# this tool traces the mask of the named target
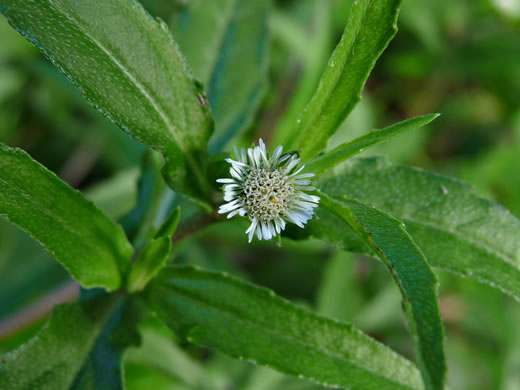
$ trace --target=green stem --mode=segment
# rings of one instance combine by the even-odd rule
[[[213,212],[209,214],[198,214],[191,217],[182,223],[181,224],[172,238],[172,243],[174,244],[204,229],[210,225],[218,221],[224,219],[222,215],[218,214],[216,210],[213,210]]]

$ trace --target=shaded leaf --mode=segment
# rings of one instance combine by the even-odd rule
[[[422,389],[419,373],[411,363],[349,325],[330,320],[298,307],[281,298],[274,295],[272,291],[243,282],[225,275],[193,268],[173,266],[166,268],[153,280],[145,291],[145,297],[148,304],[169,327],[181,336],[196,344],[221,350],[236,358],[245,359],[269,366],[287,374],[304,377],[329,386],[353,389]]]
[[[55,308],[47,325],[30,341],[18,349],[0,358],[0,388],[12,390],[93,390],[102,389],[123,390],[121,375],[122,354],[127,347],[138,343],[138,337],[135,331],[136,313],[130,303],[123,302],[121,296],[113,294],[100,296],[87,302],[62,305]]]
[[[267,15],[270,1],[260,0],[241,1],[237,0],[192,0],[181,14],[175,26],[174,35],[195,74],[207,87],[207,94],[215,119],[215,131],[208,145],[212,154],[220,151],[235,137],[250,124],[257,109],[267,83],[267,48],[268,44]]]
[[[0,263],[1,292],[0,297],[0,322],[19,310],[24,306],[28,305],[66,281],[70,281],[70,277],[64,268],[55,261],[50,254],[35,241],[22,231],[6,221],[0,219]]]
[[[171,191],[166,185],[162,177],[161,172],[162,159],[159,154],[148,149],[143,155],[141,162],[141,173],[136,186],[137,198],[135,205],[131,211],[122,218],[121,222],[127,234],[132,240],[136,248],[139,248],[155,235],[157,227],[156,221],[167,191]]]
[[[155,238],[166,237],[172,237],[176,230],[178,226],[180,219],[181,214],[180,211],[180,207],[177,207],[165,220],[155,235]]]
[[[142,327],[139,329],[142,339],[142,344],[137,348],[132,348],[128,350],[125,361],[129,363],[137,364],[152,368],[166,375],[171,379],[178,380],[194,388],[200,389],[205,388],[203,385],[207,373],[202,366],[178,346],[171,335],[157,330],[150,326]],[[170,333],[169,329],[165,329]]]

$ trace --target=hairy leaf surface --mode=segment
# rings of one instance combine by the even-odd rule
[[[165,176],[170,184],[196,198],[203,199],[207,188],[205,177],[206,145],[212,131],[212,119],[200,86],[192,79],[167,27],[163,22],[152,19],[136,1],[118,0],[100,2],[93,0],[80,1],[70,0],[0,0],[0,10],[8,19],[12,26],[34,44],[77,86],[87,99],[117,125],[150,148],[160,151],[166,157]]]
[[[22,150],[10,148],[0,144],[0,215],[26,232],[43,245],[69,272],[75,279],[85,287],[102,287],[109,290],[117,289],[121,282],[121,274],[126,272],[133,249],[127,240],[121,227],[117,225],[78,192],[59,179],[56,175],[38,163]]]
[[[422,389],[420,375],[411,363],[351,326],[322,317],[274,295],[272,291],[243,282],[225,275],[193,268],[175,266],[164,269],[145,291],[145,296],[149,305],[166,324],[180,335],[197,344],[220,350],[236,358],[246,359],[272,367],[287,374],[304,377],[329,386],[353,389]]]
[[[442,390],[444,385],[446,366],[443,348],[444,336],[444,330],[439,311],[437,299],[438,282],[425,257],[404,228],[401,222],[390,216],[376,209],[355,201],[344,200],[339,202],[320,191],[322,206],[333,212],[346,223],[352,227],[386,265],[392,274],[401,291],[408,327],[415,345],[418,365],[422,373],[426,389],[433,389]]]
[[[476,279],[500,289],[520,300],[520,221],[500,205],[480,198],[473,193],[471,187],[461,182],[419,169],[393,163],[383,158],[354,159],[320,180],[318,186],[334,197],[354,199],[385,211],[404,222],[408,231],[433,266]],[[308,232],[312,235],[326,238],[351,250],[367,252],[366,245],[355,238],[352,229],[334,229],[329,227],[338,225],[337,218],[321,210],[319,220],[312,220]]]

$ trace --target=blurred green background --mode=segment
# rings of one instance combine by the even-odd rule
[[[431,125],[370,150],[369,154],[386,154],[389,158],[468,181],[484,197],[496,200],[520,218],[520,0],[405,0],[401,11],[398,34],[378,62],[366,86],[362,100],[332,140],[330,147],[391,123],[430,112],[439,112],[443,115]],[[1,18],[0,23],[0,141],[24,149],[74,187],[80,189],[116,219],[124,218],[136,205],[135,189],[143,147],[102,117],[59,72]],[[279,294],[332,317],[352,322],[372,336],[413,360],[413,347],[405,328],[398,291],[384,267],[377,261],[339,251],[319,241],[296,243],[283,239],[281,247],[269,242],[247,245],[241,221],[215,227],[184,242],[176,251],[178,261],[223,270],[275,290]],[[447,330],[448,382],[452,389],[520,389],[520,304],[496,290],[476,282],[440,272],[440,306]],[[345,25],[352,0],[279,0],[274,3],[269,22],[271,28],[269,86],[256,120],[246,133],[242,144],[260,137],[271,140],[277,129],[291,125],[316,88],[319,77]],[[176,343],[174,335],[150,318],[142,324],[144,347],[129,353],[126,373],[128,390],[219,389],[312,389],[318,386],[198,348]],[[13,315],[70,282],[67,274],[40,246],[15,228],[0,219],[0,325]],[[174,25],[186,0],[141,0],[150,13]],[[29,338],[42,324],[43,319],[0,339],[0,353],[7,352]]]

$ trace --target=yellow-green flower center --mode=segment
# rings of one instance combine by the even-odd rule
[[[272,171],[268,168],[252,169],[248,175],[243,188],[245,204],[246,209],[251,217],[263,222],[271,221],[280,217],[280,215],[287,211],[289,207],[289,201],[294,192],[294,188],[285,175],[281,174],[278,169]]]

